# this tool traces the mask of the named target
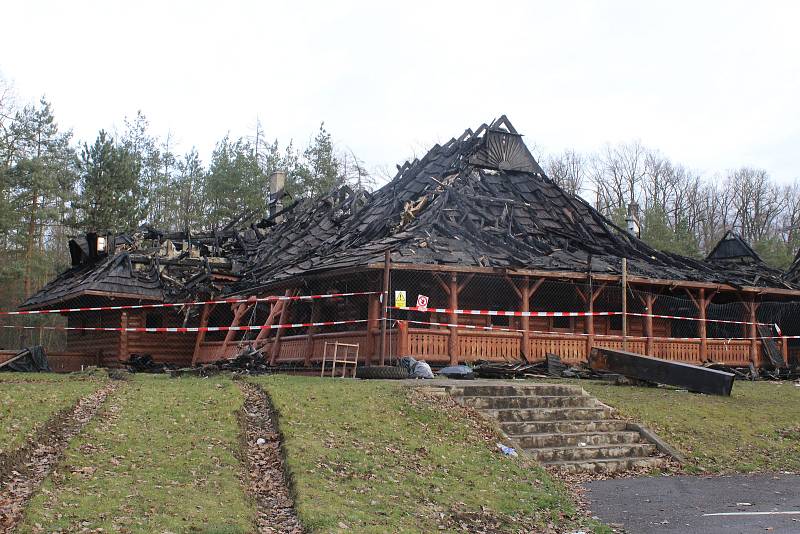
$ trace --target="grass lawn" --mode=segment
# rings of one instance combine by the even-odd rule
[[[433,532],[442,530],[464,532],[458,522],[481,521],[498,525],[492,532],[544,531],[550,526],[560,532],[578,522],[575,507],[568,494],[539,467],[520,458],[505,457],[494,450],[494,441],[484,428],[461,417],[462,413],[452,406],[450,414],[418,397],[411,388],[387,382],[273,376],[253,379],[269,393],[279,416],[279,427],[284,436],[288,467],[295,483],[297,512],[304,525],[314,531],[329,532],[347,529],[358,532]]]
[[[240,389],[228,379],[170,379],[165,376],[136,375],[130,382],[124,382],[96,416],[70,445],[58,467],[46,481],[28,507],[20,532],[73,532],[101,528],[108,532],[237,532],[253,531],[255,508],[243,491],[241,462],[237,459],[239,445],[239,431],[236,412],[242,405]]]
[[[104,382],[100,379],[77,379],[63,375],[28,373],[0,373],[0,453],[11,451],[18,448],[57,412],[71,407],[82,397],[97,389]]]
[[[605,403],[618,409],[623,416],[639,421],[655,430],[662,438],[682,452],[688,460],[687,470],[691,472],[708,472],[717,473],[771,471],[800,471],[800,388],[789,382],[755,382],[735,381],[731,397],[706,396],[670,389],[610,385],[606,383],[589,381],[569,381],[578,384]]]

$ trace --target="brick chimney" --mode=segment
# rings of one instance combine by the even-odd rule
[[[272,217],[283,209],[283,204],[282,199],[285,193],[286,171],[276,171],[271,174],[269,180],[269,216]],[[280,222],[278,219],[274,222]]]
[[[632,236],[639,238],[640,236],[640,230],[639,207],[638,203],[633,201],[628,204],[628,211],[626,219],[625,218],[627,230]]]

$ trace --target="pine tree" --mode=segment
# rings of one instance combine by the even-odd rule
[[[79,224],[84,230],[101,232],[106,231],[116,232],[133,230],[141,224],[144,213],[142,206],[142,193],[139,182],[140,166],[140,159],[125,146],[119,146],[101,129],[94,144],[90,146],[85,143],[81,156],[81,192],[78,204],[80,210]]]

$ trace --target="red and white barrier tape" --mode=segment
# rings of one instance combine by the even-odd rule
[[[402,311],[424,312],[463,315],[496,316],[529,317],[574,317],[623,315],[622,311],[590,312],[560,312],[538,311],[523,312],[519,311],[501,310],[463,309],[410,307],[390,306],[387,308]],[[627,312],[629,316],[647,317],[721,323],[766,326],[777,326],[772,323],[767,323],[713,319],[703,319],[692,317]]]
[[[258,331],[262,330],[300,328],[361,323],[367,322],[368,318],[361,320],[327,321],[323,322],[293,323],[274,325],[217,326],[197,327],[82,327],[56,326],[34,326],[12,325],[0,325],[4,328],[12,328],[28,330],[33,330],[84,331],[115,332],[165,333],[185,333],[231,331]]]
[[[770,323],[739,321],[716,319],[710,319],[708,318],[702,319],[694,317],[677,316],[667,315],[627,312],[629,316],[647,317],[667,319],[688,320],[702,322],[710,322],[730,324],[740,324],[749,325],[754,324],[758,326],[768,326],[772,327],[777,325]]]
[[[346,293],[288,296],[278,296],[239,298],[232,298],[216,300],[182,302],[172,303],[160,303],[129,305],[84,307],[43,310],[0,311],[0,316],[7,316],[30,315],[83,312],[90,311],[99,311],[158,308],[170,308],[211,304],[257,303],[261,302],[311,300],[380,294],[383,292],[351,292]]]
[[[613,311],[611,312],[557,312],[535,311],[524,312],[520,311],[463,309],[408,307],[390,306],[387,308],[403,311],[411,311],[437,313],[467,315],[496,316],[531,317],[571,317],[594,316],[603,316],[622,315],[622,312]]]
[[[471,325],[465,324],[407,320],[402,321],[412,324],[419,324],[475,330],[483,330],[524,333],[525,329],[515,329],[504,327]],[[590,334],[577,332],[555,332],[532,330],[527,330],[527,333],[544,336],[578,336],[585,337],[590,336]],[[701,341],[700,337],[653,337],[652,340],[657,341]],[[752,339],[748,337],[739,338],[737,337],[707,337],[706,340],[713,341],[749,341]],[[800,335],[796,336],[780,336],[759,336],[759,339],[800,339]],[[613,338],[621,340],[621,334],[591,334],[593,338]],[[647,336],[636,336],[628,335],[624,337],[628,340],[647,340]]]

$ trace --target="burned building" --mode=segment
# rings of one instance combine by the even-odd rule
[[[159,253],[138,272],[131,252],[124,261],[113,254],[84,268],[77,264],[23,304],[28,309],[52,305],[89,288],[100,272],[118,272],[139,289],[106,296],[131,302],[222,294],[240,301],[197,306],[180,316],[184,324],[201,326],[197,334],[173,336],[182,362],[204,362],[232,356],[247,346],[262,352],[274,363],[316,364],[329,340],[358,345],[361,361],[368,364],[407,354],[436,363],[543,358],[549,352],[573,362],[585,360],[592,346],[622,349],[695,364],[711,360],[736,365],[776,364],[775,354],[785,362],[790,348],[783,338],[759,327],[774,321],[762,315],[771,305],[799,298],[800,285],[762,263],[750,248],[732,237],[722,242],[705,261],[656,250],[608,219],[581,198],[567,193],[547,177],[506,116],[432,148],[423,158],[404,163],[389,183],[372,193],[343,185],[321,198],[275,207],[266,218],[243,233],[229,229],[235,252],[214,245],[196,259],[205,283],[220,282],[212,291],[193,291],[190,275],[174,284]],[[428,299],[424,309],[394,306],[393,295],[404,290],[413,306],[418,295]],[[359,292],[360,298],[306,299],[302,296]],[[181,256],[192,249],[185,239],[169,239]],[[135,348],[162,359],[162,349],[152,345]],[[278,325],[315,324],[334,321],[335,325],[274,328]],[[210,258],[219,258],[227,267],[215,270]],[[132,352],[129,337],[127,349],[116,352],[118,359]],[[253,330],[224,329],[248,324]],[[144,312],[135,320],[148,324]],[[208,333],[206,327],[224,327]]]
[[[762,338],[770,332],[755,330],[761,301],[787,301],[800,295],[797,284],[784,280],[783,273],[753,261],[746,267],[723,260],[723,243],[706,262],[656,250],[610,221],[581,198],[567,194],[545,174],[507,118],[503,117],[432,148],[422,159],[402,164],[393,180],[370,195],[342,189],[290,213],[260,241],[233,289],[235,294],[267,296],[326,293],[336,290],[382,291],[387,275],[390,299],[394,290],[405,290],[413,304],[416,294],[428,297],[430,310],[416,311],[389,308],[384,315],[377,295],[346,308],[325,310],[284,300],[280,311],[250,308],[250,323],[299,323],[332,314],[338,319],[367,319],[344,332],[280,330],[259,336],[257,343],[276,362],[296,361],[308,364],[320,357],[324,340],[336,339],[359,344],[365,363],[405,354],[439,363],[492,359],[537,359],[552,351],[568,361],[584,360],[592,346],[619,347],[666,358],[697,363],[712,360],[744,365],[769,361]],[[224,342],[202,342],[200,357],[208,360],[231,355],[254,335],[229,333]],[[471,309],[520,311],[522,316],[467,313]],[[778,338],[772,344],[786,356],[788,345]],[[246,314],[243,306],[231,322],[238,325]],[[381,324],[387,325],[386,342],[382,342]]]

